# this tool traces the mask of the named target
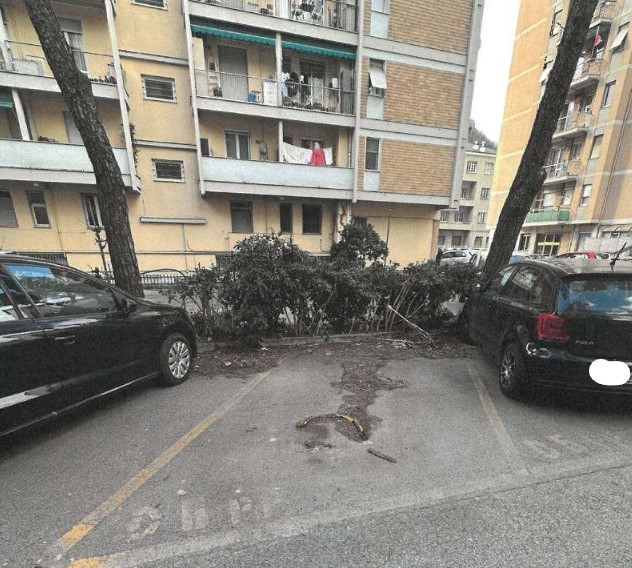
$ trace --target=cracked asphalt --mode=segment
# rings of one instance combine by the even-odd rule
[[[494,365],[476,351],[457,345],[430,358],[384,343],[300,348],[266,356],[280,364],[264,371],[258,364],[234,374],[219,361],[211,374],[203,365],[183,386],[168,390],[144,386],[25,436],[0,449],[0,567],[231,566],[510,566],[611,567],[631,565],[632,400],[542,391],[531,400],[520,402],[505,399],[497,390]],[[341,412],[354,413],[368,425],[368,441],[356,436],[335,421],[323,420],[309,428],[295,427],[303,418]],[[398,460],[395,464],[368,453],[369,448]]]

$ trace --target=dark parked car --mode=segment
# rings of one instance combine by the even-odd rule
[[[0,258],[0,437],[55,416],[139,382],[152,379],[165,386],[177,385],[186,380],[196,351],[196,339],[192,324],[183,310],[138,299],[85,273],[56,264],[3,254]]]
[[[590,364],[597,359],[622,362],[632,367],[632,265],[618,262],[613,268],[607,260],[575,260],[542,261],[526,260],[506,267],[495,278],[473,293],[466,303],[459,321],[461,331],[495,357],[499,364],[499,387],[506,396],[514,397],[536,384],[588,390],[603,390],[632,393],[632,381],[617,387],[604,387],[594,382],[589,373]]]

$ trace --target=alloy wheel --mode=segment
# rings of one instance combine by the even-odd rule
[[[504,355],[501,363],[500,372],[500,381],[501,385],[505,388],[511,388],[513,383],[515,379],[516,363],[514,355],[510,350],[507,350]]]
[[[171,374],[176,378],[180,379],[187,375],[191,361],[191,357],[188,345],[182,341],[175,341],[170,348],[168,356],[168,364]]]

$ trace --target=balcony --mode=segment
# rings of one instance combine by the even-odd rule
[[[280,20],[285,20],[284,31],[301,35],[307,35],[321,39],[332,39],[336,38],[327,30],[334,30],[354,35],[357,30],[357,6],[355,0],[190,0],[190,15],[219,19],[244,25],[260,27],[264,29],[278,30]],[[247,14],[238,15],[239,12]]]
[[[5,62],[0,53],[0,85],[5,87],[54,92],[60,92],[59,88],[40,45],[10,41],[6,42],[10,60]],[[117,81],[115,76],[113,60],[111,55],[86,52],[77,50],[73,52],[76,63],[79,69],[83,71],[93,84],[93,92],[96,97],[101,98],[118,99]]]
[[[576,113],[565,116],[559,119],[557,125],[555,132],[553,136],[553,140],[570,139],[582,136],[587,133],[592,121],[592,115],[588,113]]]
[[[328,124],[347,127],[354,127],[354,91],[348,91],[336,88],[289,82],[283,83],[279,91],[277,79],[255,77],[212,71],[195,70],[198,109],[265,117],[282,120],[290,120]],[[315,117],[313,113],[319,113],[319,118]],[[345,118],[332,115],[346,115]]]
[[[569,94],[575,94],[594,86],[598,83],[603,63],[603,59],[592,59],[580,61],[577,67],[570,86]]]
[[[576,180],[583,172],[583,166],[579,160],[572,160],[550,165],[544,167],[547,177],[544,182],[544,186],[570,182]]]
[[[352,168],[323,167],[283,163],[268,161],[240,160],[217,157],[205,157],[202,161],[202,171],[207,191],[223,193],[239,193],[243,194],[306,197],[316,197],[338,199],[347,199],[352,196],[353,172]]]
[[[620,10],[621,6],[616,0],[602,0],[594,12],[591,27],[594,27],[602,23],[611,23],[613,19],[617,16]]]
[[[538,210],[529,212],[526,217],[525,224],[536,223],[557,223],[568,222],[570,219],[570,211],[566,209],[548,209],[546,210]]]
[[[72,183],[94,185],[95,181],[92,164],[89,159],[84,146],[78,145],[5,139],[0,139],[0,179],[35,182],[64,183]],[[114,153],[122,173],[125,185],[131,188],[131,181],[130,170],[126,150],[121,148],[115,148]]]

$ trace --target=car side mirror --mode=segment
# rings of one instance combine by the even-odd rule
[[[132,301],[125,297],[119,298],[119,304],[120,310],[123,314],[128,315],[136,311],[138,306],[137,303]]]

